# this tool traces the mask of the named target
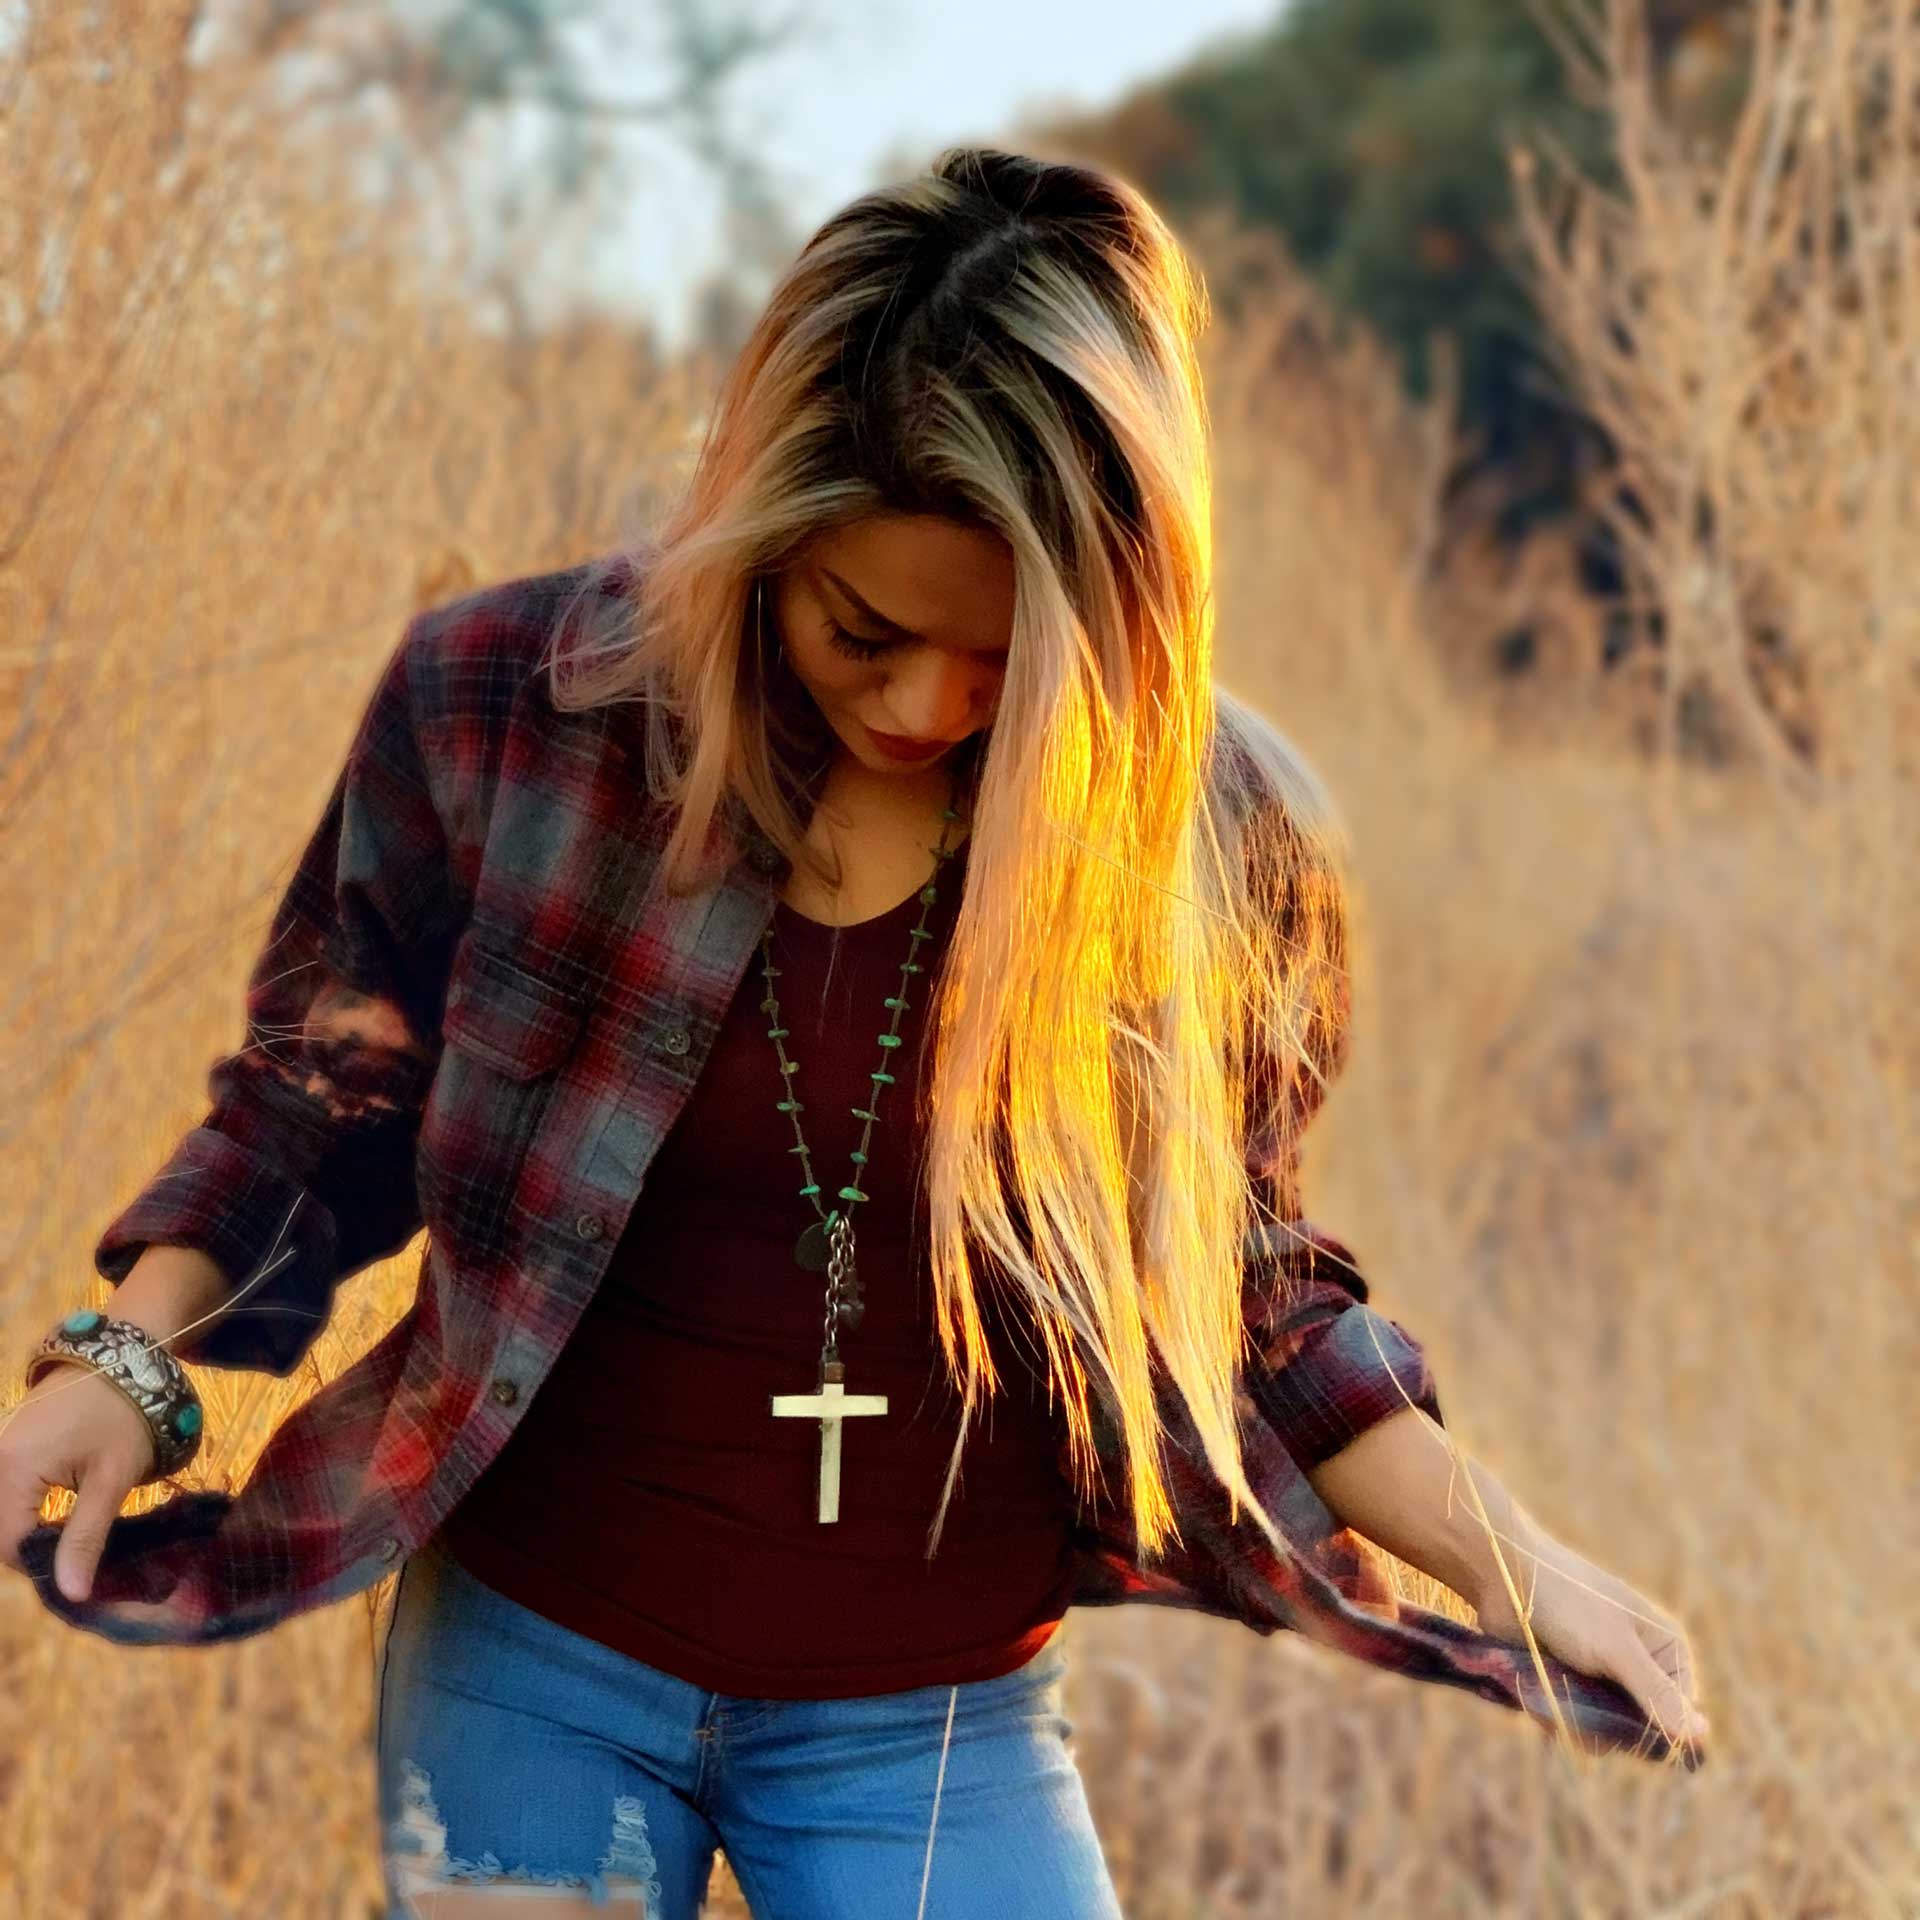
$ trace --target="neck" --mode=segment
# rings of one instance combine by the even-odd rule
[[[843,750],[829,762],[820,791],[820,800],[837,814],[861,820],[938,820],[953,791],[952,757],[924,770],[894,774],[877,773]],[[968,752],[965,744],[955,752]]]

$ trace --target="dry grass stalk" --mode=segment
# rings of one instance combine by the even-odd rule
[[[1672,1604],[1697,1632],[1720,1763],[1696,1778],[1552,1762],[1511,1718],[1207,1620],[1140,1609],[1073,1615],[1075,1747],[1134,1920],[1249,1920],[1276,1912],[1685,1913],[1739,1919],[1900,1912],[1915,1902],[1912,1860],[1915,1551],[1906,1506],[1916,1204],[1912,823],[1908,387],[1920,343],[1893,229],[1905,159],[1856,189],[1886,243],[1851,294],[1838,263],[1771,308],[1748,299],[1786,212],[1834,204],[1833,153],[1870,151],[1845,101],[1910,57],[1892,11],[1834,2],[1820,34],[1783,30],[1767,86],[1826,106],[1827,146],[1748,129],[1724,165],[1739,217],[1695,207],[1708,181],[1671,155],[1623,40],[1610,78],[1634,184],[1545,261],[1558,329],[1655,512],[1636,552],[1676,670],[1732,681],[1766,594],[1806,665],[1811,761],[1762,690],[1732,696],[1744,751],[1718,769],[1518,736],[1451,694],[1431,643],[1437,415],[1403,407],[1381,356],[1254,257],[1249,302],[1209,343],[1218,443],[1222,677],[1263,702],[1325,769],[1355,828],[1360,975],[1354,1059],[1313,1137],[1313,1209],[1356,1241],[1384,1303],[1430,1343],[1461,1444],[1495,1463],[1545,1523]],[[609,328],[512,347],[433,294],[397,228],[368,228],[311,153],[291,161],[233,95],[204,93],[180,55],[181,8],[115,19],[37,7],[38,39],[0,65],[0,165],[17,188],[0,246],[24,295],[0,312],[5,715],[0,911],[19,933],[6,970],[6,1186],[7,1372],[82,1289],[88,1236],[194,1118],[206,1059],[233,1040],[234,996],[286,860],[317,809],[360,694],[414,605],[607,544],[677,467],[711,370],[661,366]],[[0,1637],[15,1680],[0,1692],[0,1878],[25,1914],[363,1915],[377,1911],[368,1616],[340,1608],[213,1656],[94,1657],[13,1584]],[[209,1374],[208,1484],[242,1474],[286,1405],[315,1385]],[[398,1316],[411,1262],[399,1259],[349,1287],[314,1359],[336,1374]],[[177,1779],[125,1763],[155,1722],[198,1761]],[[1631,296],[1636,352],[1623,367],[1604,317]],[[1684,508],[1715,488],[1710,557]]]

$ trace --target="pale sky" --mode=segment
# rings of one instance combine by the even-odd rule
[[[1004,137],[1016,113],[1047,105],[1103,106],[1221,38],[1264,27],[1284,9],[1284,0],[1190,0],[1174,5],[1137,0],[908,0],[802,0],[817,27],[736,82],[730,95],[736,136],[754,137],[789,200],[799,236],[875,182],[882,161],[905,141],[917,165],[948,141]],[[635,163],[631,218],[611,227],[589,284],[611,297],[631,288],[676,338],[685,290],[721,257],[715,196],[691,161],[648,143]],[[611,70],[600,77],[611,93],[630,77]]]

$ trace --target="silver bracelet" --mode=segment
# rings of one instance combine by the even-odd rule
[[[155,1456],[153,1467],[136,1485],[144,1485],[171,1476],[192,1460],[202,1440],[203,1411],[200,1399],[177,1360],[144,1329],[89,1307],[70,1313],[43,1338],[27,1362],[25,1384],[30,1390],[43,1374],[62,1364],[77,1364],[112,1381],[137,1406],[152,1432]]]

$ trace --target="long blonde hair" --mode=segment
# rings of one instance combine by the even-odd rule
[[[663,857],[664,885],[681,894],[713,885],[713,822],[753,823],[792,862],[837,885],[796,804],[830,732],[758,636],[757,589],[823,530],[877,512],[936,514],[995,531],[1011,545],[1017,589],[1006,678],[991,730],[976,739],[968,875],[933,1009],[926,1169],[937,1326],[964,1415],[927,1547],[935,1551],[978,1400],[995,1389],[972,1254],[1021,1295],[1067,1413],[1076,1486],[1086,1492],[1097,1471],[1096,1418],[1120,1436],[1138,1550],[1149,1557],[1178,1535],[1162,1466],[1152,1367],[1162,1365],[1184,1399],[1212,1469],[1285,1552],[1241,1471],[1235,1401],[1247,1232],[1292,1215],[1297,1138],[1338,1051],[1346,1004],[1338,829],[1316,776],[1278,730],[1213,682],[1209,426],[1194,345],[1209,316],[1205,286],[1146,199],[1110,174],[976,146],[947,150],[925,175],[863,195],[820,227],[781,280],[721,385],[690,480],[656,532],[639,544],[617,626],[553,659],[551,699],[561,709],[643,700],[649,795],[679,813]]]

